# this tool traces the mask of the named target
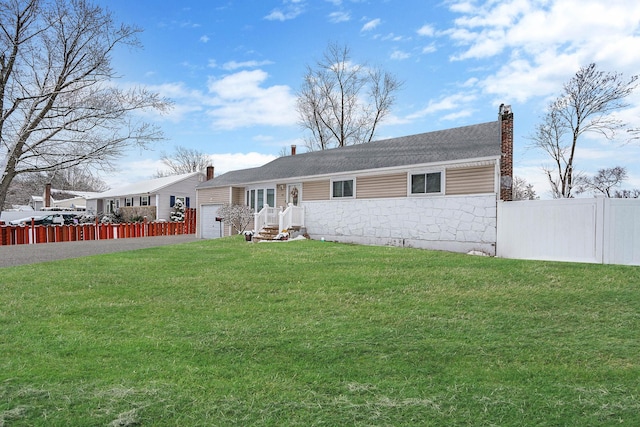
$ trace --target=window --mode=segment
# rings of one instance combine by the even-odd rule
[[[188,197],[178,197],[171,195],[170,198],[170,207],[174,208],[176,201],[180,200],[183,204],[183,207],[189,208],[190,206],[190,198]]]
[[[267,189],[267,204],[271,207],[275,207],[275,189]]]
[[[332,186],[332,197],[336,198],[340,198],[353,197],[353,193],[354,181],[352,180],[345,180],[341,181],[333,181]]]
[[[414,174],[411,175],[411,194],[418,194],[441,193],[441,172],[432,172],[434,173]]]
[[[129,207],[133,206],[133,198],[125,198],[125,202],[124,206]]]
[[[267,205],[270,207],[275,207],[275,188],[254,188],[246,191],[246,202],[247,206],[250,206],[252,211],[257,212],[261,210]]]
[[[257,207],[256,209],[258,212],[262,210],[264,206],[264,189],[258,189],[257,192]]]
[[[146,195],[148,196],[141,196],[140,199],[140,206],[149,206],[150,204],[150,196]]]

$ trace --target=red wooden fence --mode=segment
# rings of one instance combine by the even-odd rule
[[[88,224],[60,225],[29,225],[25,226],[7,225],[0,226],[0,246],[7,245],[45,243],[74,241],[97,240],[159,236],[165,236],[187,234],[195,234],[196,228],[196,209],[186,209],[184,222],[148,222],[109,224],[96,223]]]

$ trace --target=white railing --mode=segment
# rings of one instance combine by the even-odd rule
[[[265,226],[268,225],[275,225],[279,223],[278,213],[280,213],[278,208],[272,207],[267,206],[269,205],[265,205],[259,212],[254,214],[254,230],[257,232]]]
[[[304,220],[305,216],[303,207],[294,206],[290,203],[287,208],[283,211],[279,213],[279,220],[278,222],[280,231],[294,227],[301,227],[305,226]]]

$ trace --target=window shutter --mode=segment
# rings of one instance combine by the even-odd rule
[[[175,196],[171,195],[173,196],[170,196],[170,207],[173,207],[175,204]]]
[[[186,208],[190,208],[190,199],[189,197],[185,197],[185,204]]]

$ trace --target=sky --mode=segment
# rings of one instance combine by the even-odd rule
[[[595,62],[600,70],[622,73],[627,79],[640,72],[640,3],[636,0],[293,0],[95,0],[112,12],[116,21],[139,26],[142,49],[122,48],[114,52],[112,65],[120,76],[116,84],[145,86],[174,102],[172,110],[163,116],[149,115],[146,119],[161,126],[166,139],[151,150],[127,152],[118,172],[102,177],[111,188],[149,178],[163,167],[159,159],[179,146],[196,149],[212,156],[216,174],[264,164],[296,144],[298,153],[305,151],[303,130],[299,127],[295,101],[306,67],[318,61],[330,42],[349,46],[353,61],[379,67],[394,74],[403,84],[391,112],[379,129],[376,140],[498,120],[499,104],[510,104],[514,113],[514,174],[532,183],[539,197],[550,198],[549,188],[542,167],[551,164],[548,155],[531,147],[531,137],[549,102],[559,96],[563,86],[581,67]],[[589,174],[614,166],[626,167],[629,175],[622,188],[640,188],[640,141],[630,143],[622,137],[611,141],[593,135],[580,142],[574,168]],[[628,100],[629,106],[617,116],[640,128],[640,87]]]

